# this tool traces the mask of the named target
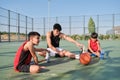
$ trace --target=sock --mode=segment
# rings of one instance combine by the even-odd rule
[[[80,57],[80,55],[75,55],[75,59],[79,59]]]
[[[50,61],[50,57],[49,53],[46,53],[46,58],[45,56],[46,62],[48,62]]]

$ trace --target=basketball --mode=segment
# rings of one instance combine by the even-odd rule
[[[79,59],[81,64],[86,65],[88,65],[89,64],[91,60],[91,56],[87,53],[83,53],[81,54],[80,55],[80,59]]]

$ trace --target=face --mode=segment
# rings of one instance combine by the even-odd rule
[[[37,36],[33,36],[32,39],[31,39],[34,45],[38,45],[40,41],[40,37],[36,35]]]
[[[53,32],[54,36],[58,36],[60,33],[60,31],[56,29],[54,29]]]
[[[95,42],[97,39],[98,38],[91,38],[93,39],[91,40]]]

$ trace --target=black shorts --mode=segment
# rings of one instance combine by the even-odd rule
[[[90,53],[93,53],[88,49],[87,51]],[[100,53],[102,52],[100,51],[99,51]]]
[[[58,57],[62,57],[58,54],[55,54],[56,59]]]
[[[66,57],[64,56],[61,57],[60,54],[55,54],[55,58],[59,58]]]
[[[90,53],[93,53],[88,49],[87,51]]]
[[[30,65],[27,65],[25,64],[21,66],[18,66],[18,70],[21,72],[30,72]]]

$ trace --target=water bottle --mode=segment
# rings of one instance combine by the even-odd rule
[[[102,50],[100,54],[100,59],[103,60],[104,58],[104,52]]]

